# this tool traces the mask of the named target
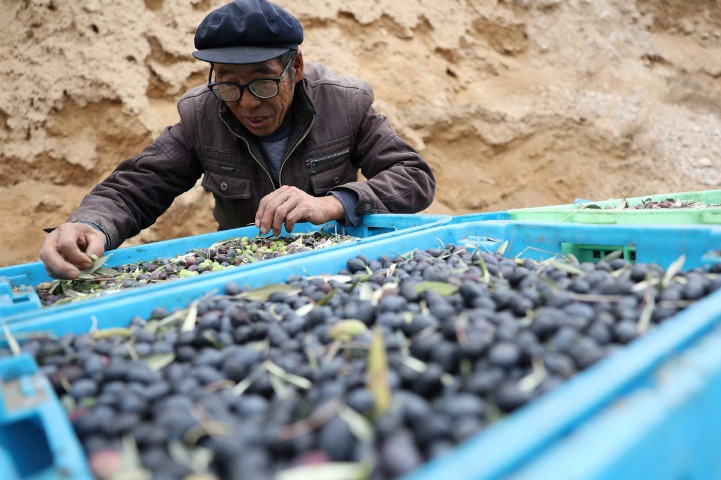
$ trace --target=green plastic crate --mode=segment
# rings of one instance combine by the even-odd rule
[[[655,202],[671,199],[689,202],[698,202],[708,205],[721,205],[721,190],[711,190],[707,191],[669,193],[617,199],[595,202],[584,200],[578,200],[572,204],[507,210],[511,220],[560,223],[605,224],[721,224],[721,207],[660,208],[650,209],[637,209],[623,208],[624,200],[630,206],[640,205],[649,199]]]

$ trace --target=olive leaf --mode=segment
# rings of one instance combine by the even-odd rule
[[[112,480],[150,480],[152,476],[148,470],[142,467],[140,457],[136,443],[132,436],[124,436],[122,440],[122,452],[120,464],[117,471],[113,472]]]
[[[111,254],[98,258],[94,255],[87,255],[93,262],[92,266],[89,268],[81,271],[82,274],[92,274],[102,266],[103,266],[108,259],[113,255]]]
[[[190,427],[183,436],[183,440],[186,445],[193,447],[193,451],[197,450],[197,444],[203,437],[219,435],[228,435],[231,429],[229,424],[225,422],[213,420],[205,420]],[[203,467],[195,471],[205,470],[207,463],[200,463],[195,467]]]
[[[651,289],[645,291],[644,297],[645,305],[639,317],[637,325],[637,330],[639,334],[643,334],[647,331],[650,324],[654,308],[655,308],[655,299]]]
[[[91,335],[93,339],[106,339],[116,337],[120,337],[127,338],[131,336],[131,330],[128,328],[123,328],[120,327],[116,328],[111,328],[100,330],[93,331]]]
[[[476,256],[477,257],[477,261],[480,267],[482,272],[481,281],[486,284],[488,284],[490,280],[490,273],[487,266],[485,259],[479,250]]]
[[[288,372],[268,359],[264,363],[265,369],[272,375],[279,378],[284,381],[297,387],[305,390],[310,389],[313,385],[311,381],[303,377]]]
[[[403,365],[414,371],[421,373],[426,371],[428,367],[426,363],[413,357],[409,355],[404,355],[400,358]]]
[[[675,276],[682,270],[683,265],[685,261],[685,255],[682,254],[671,264],[665,272],[662,279],[661,283],[663,288],[667,288],[670,283]]]
[[[307,315],[311,311],[315,308],[315,304],[313,303],[306,303],[298,308],[295,312],[299,317],[303,317]]]
[[[374,399],[375,403],[375,414],[379,416],[386,411],[390,404],[391,398],[391,391],[388,378],[388,372],[389,370],[383,334],[381,328],[375,328],[372,341],[368,355],[367,372],[367,387]]]
[[[191,304],[187,310],[186,315],[181,328],[181,332],[185,332],[194,331],[197,319],[198,300],[194,300]]]
[[[364,463],[338,462],[326,462],[326,463],[296,466],[278,472],[273,480],[305,480],[309,479],[318,480],[358,479],[363,478],[367,469]]]
[[[347,424],[352,434],[362,443],[366,443],[371,442],[374,438],[374,429],[367,419],[351,408],[346,406],[338,414],[339,418]]]
[[[358,292],[358,296],[359,300],[364,301],[369,301],[369,302],[373,300],[373,290],[370,284],[366,282],[364,282],[357,285]]]
[[[528,374],[520,379],[518,383],[519,389],[524,392],[530,392],[540,385],[547,375],[544,363],[542,359],[537,357],[531,359],[532,367],[532,371]]]
[[[310,280],[316,279],[320,279],[327,283],[331,281],[335,281],[339,283],[348,283],[353,280],[353,276],[348,275],[334,274],[322,274],[320,275],[308,276],[307,279]]]
[[[4,334],[10,349],[14,356],[18,356],[22,353],[19,345],[17,341],[12,334],[7,325],[7,323],[3,322],[3,326]]]
[[[605,262],[609,262],[616,259],[620,258],[623,256],[623,252],[622,248],[617,250],[611,251],[611,252],[604,256],[601,260]]]
[[[146,357],[143,359],[150,369],[156,371],[160,370],[171,363],[175,360],[175,353],[164,353],[162,354],[157,354]]]
[[[335,295],[336,291],[335,289],[332,289],[325,295],[320,299],[317,301],[317,305],[324,305],[328,303],[332,298]]]
[[[196,446],[192,447],[184,445],[180,440],[170,440],[167,447],[171,457],[178,463],[187,467],[193,472],[201,472],[206,470],[213,459],[213,452],[209,449]]]
[[[253,301],[266,302],[273,293],[284,293],[287,295],[296,295],[300,293],[300,289],[287,284],[273,284],[238,294],[235,297]]]
[[[555,269],[573,275],[581,276],[585,275],[585,271],[578,267],[564,262],[560,262],[555,260],[549,260],[548,264]]]
[[[368,329],[365,323],[357,319],[344,319],[334,324],[330,329],[329,333],[332,339],[344,342],[350,341],[354,337],[367,331]]]
[[[232,393],[237,396],[241,396],[252,384],[262,376],[265,371],[265,368],[257,368],[237,384],[231,389]]]
[[[209,251],[211,249],[216,249],[221,246],[228,244],[237,239],[233,237],[234,238],[230,238],[216,242],[212,244],[208,247]]]
[[[430,280],[426,281],[419,282],[414,285],[415,291],[420,294],[428,290],[432,290],[433,291],[444,297],[452,295],[457,292],[458,286],[450,283],[439,281]]]

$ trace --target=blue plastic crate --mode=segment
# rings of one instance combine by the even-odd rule
[[[98,297],[78,302],[47,308],[43,308],[34,288],[40,283],[53,280],[45,271],[42,261],[0,268],[0,319],[9,323],[29,320],[56,310],[73,310],[80,303],[96,303],[105,301],[108,297]],[[333,246],[334,249],[364,244],[377,239],[441,225],[450,222],[451,217],[447,215],[376,214],[362,217],[362,221],[356,226],[344,226],[334,221],[321,225],[302,223],[295,226],[293,233],[310,233],[320,231],[331,234],[335,233],[357,237],[359,241]],[[161,258],[173,257],[197,248],[206,248],[214,243],[243,236],[253,237],[258,235],[258,228],[250,226],[236,229],[221,231],[117,249],[106,253],[111,255],[105,265],[109,267]],[[277,263],[285,261],[288,257],[279,257],[198,276],[149,285],[135,289],[128,289],[112,295],[115,297],[127,299],[144,294],[146,289],[161,289],[174,282],[193,282],[204,281],[210,276],[225,276],[237,269],[247,270],[257,268],[266,262]],[[309,256],[319,252],[308,251],[291,255]],[[284,228],[280,235],[289,235]],[[19,293],[13,289],[22,289]]]
[[[453,216],[449,224],[470,223],[482,221],[497,220],[513,220],[507,211],[497,211],[495,212],[480,212],[457,215]]]
[[[35,480],[66,479],[89,480],[93,478],[87,466],[83,452],[61,405],[46,377],[40,373],[34,359],[26,354],[0,360],[0,455],[0,475],[3,479],[14,480]]]
[[[472,223],[450,224],[386,238],[351,248],[323,251],[312,259],[290,256],[284,263],[268,263],[257,269],[209,278],[201,283],[175,283],[162,290],[156,289],[129,301],[115,298],[103,303],[81,305],[71,312],[58,310],[42,318],[11,325],[10,329],[17,340],[32,332],[81,333],[91,329],[127,326],[134,315],[148,318],[155,307],[170,309],[185,307],[193,300],[210,293],[221,292],[228,280],[255,287],[284,281],[290,274],[315,275],[338,272],[344,268],[348,258],[361,253],[371,258],[384,254],[393,255],[450,244],[469,244],[491,251],[504,249],[505,255],[542,260],[573,251],[584,251],[593,258],[596,252],[620,251],[625,255],[633,253],[632,261],[658,264],[666,268],[681,255],[685,256],[684,270],[716,263],[719,259],[721,229],[702,227],[643,227],[536,224],[505,221],[485,221]],[[719,292],[698,302],[628,346],[593,366],[548,394],[493,425],[452,452],[431,462],[409,476],[408,480],[451,478],[458,480],[504,478],[541,456],[572,431],[612,403],[645,383],[648,375],[669,357],[682,350],[715,327],[718,322],[718,306],[721,296]]]
[[[686,349],[648,374],[643,386],[609,404],[606,408],[558,442],[540,457],[527,465],[512,477],[517,480],[545,478],[553,478],[614,480],[621,478],[636,478],[704,480],[721,479],[721,411],[718,407],[721,396],[721,328],[717,328]],[[721,318],[721,314],[717,308],[712,317],[717,324]]]

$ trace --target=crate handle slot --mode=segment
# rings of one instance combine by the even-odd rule
[[[0,427],[0,447],[12,466],[11,471],[15,471],[19,478],[27,478],[42,472],[53,466],[53,457],[47,437],[43,428],[43,423],[40,417],[36,415],[27,417],[12,421]],[[5,471],[3,475],[10,473]]]
[[[597,263],[613,253],[620,252],[619,257],[633,264],[636,260],[636,246],[630,246],[597,245],[589,244],[578,244],[567,242],[561,242],[561,251],[564,255],[571,254],[577,258],[581,262]]]

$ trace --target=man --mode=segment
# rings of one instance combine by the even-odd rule
[[[80,270],[91,267],[90,254],[99,256],[153,224],[177,196],[191,188],[202,175],[202,186],[215,196],[214,216],[221,230],[255,224],[263,235],[271,231],[279,236],[283,224],[289,232],[298,221],[319,224],[334,220],[355,225],[362,215],[376,213],[415,213],[431,205],[436,184],[432,171],[414,149],[396,135],[385,118],[373,111],[373,89],[362,81],[333,73],[321,65],[305,64],[299,46],[303,40],[303,28],[294,16],[265,0],[236,0],[210,13],[196,29],[194,57],[210,64],[209,83],[186,92],[178,102],[179,123],[166,129],[138,155],[123,162],[85,197],[78,209],[47,237],[39,254],[48,273],[55,278],[77,279]],[[367,180],[358,182],[358,169]]]

